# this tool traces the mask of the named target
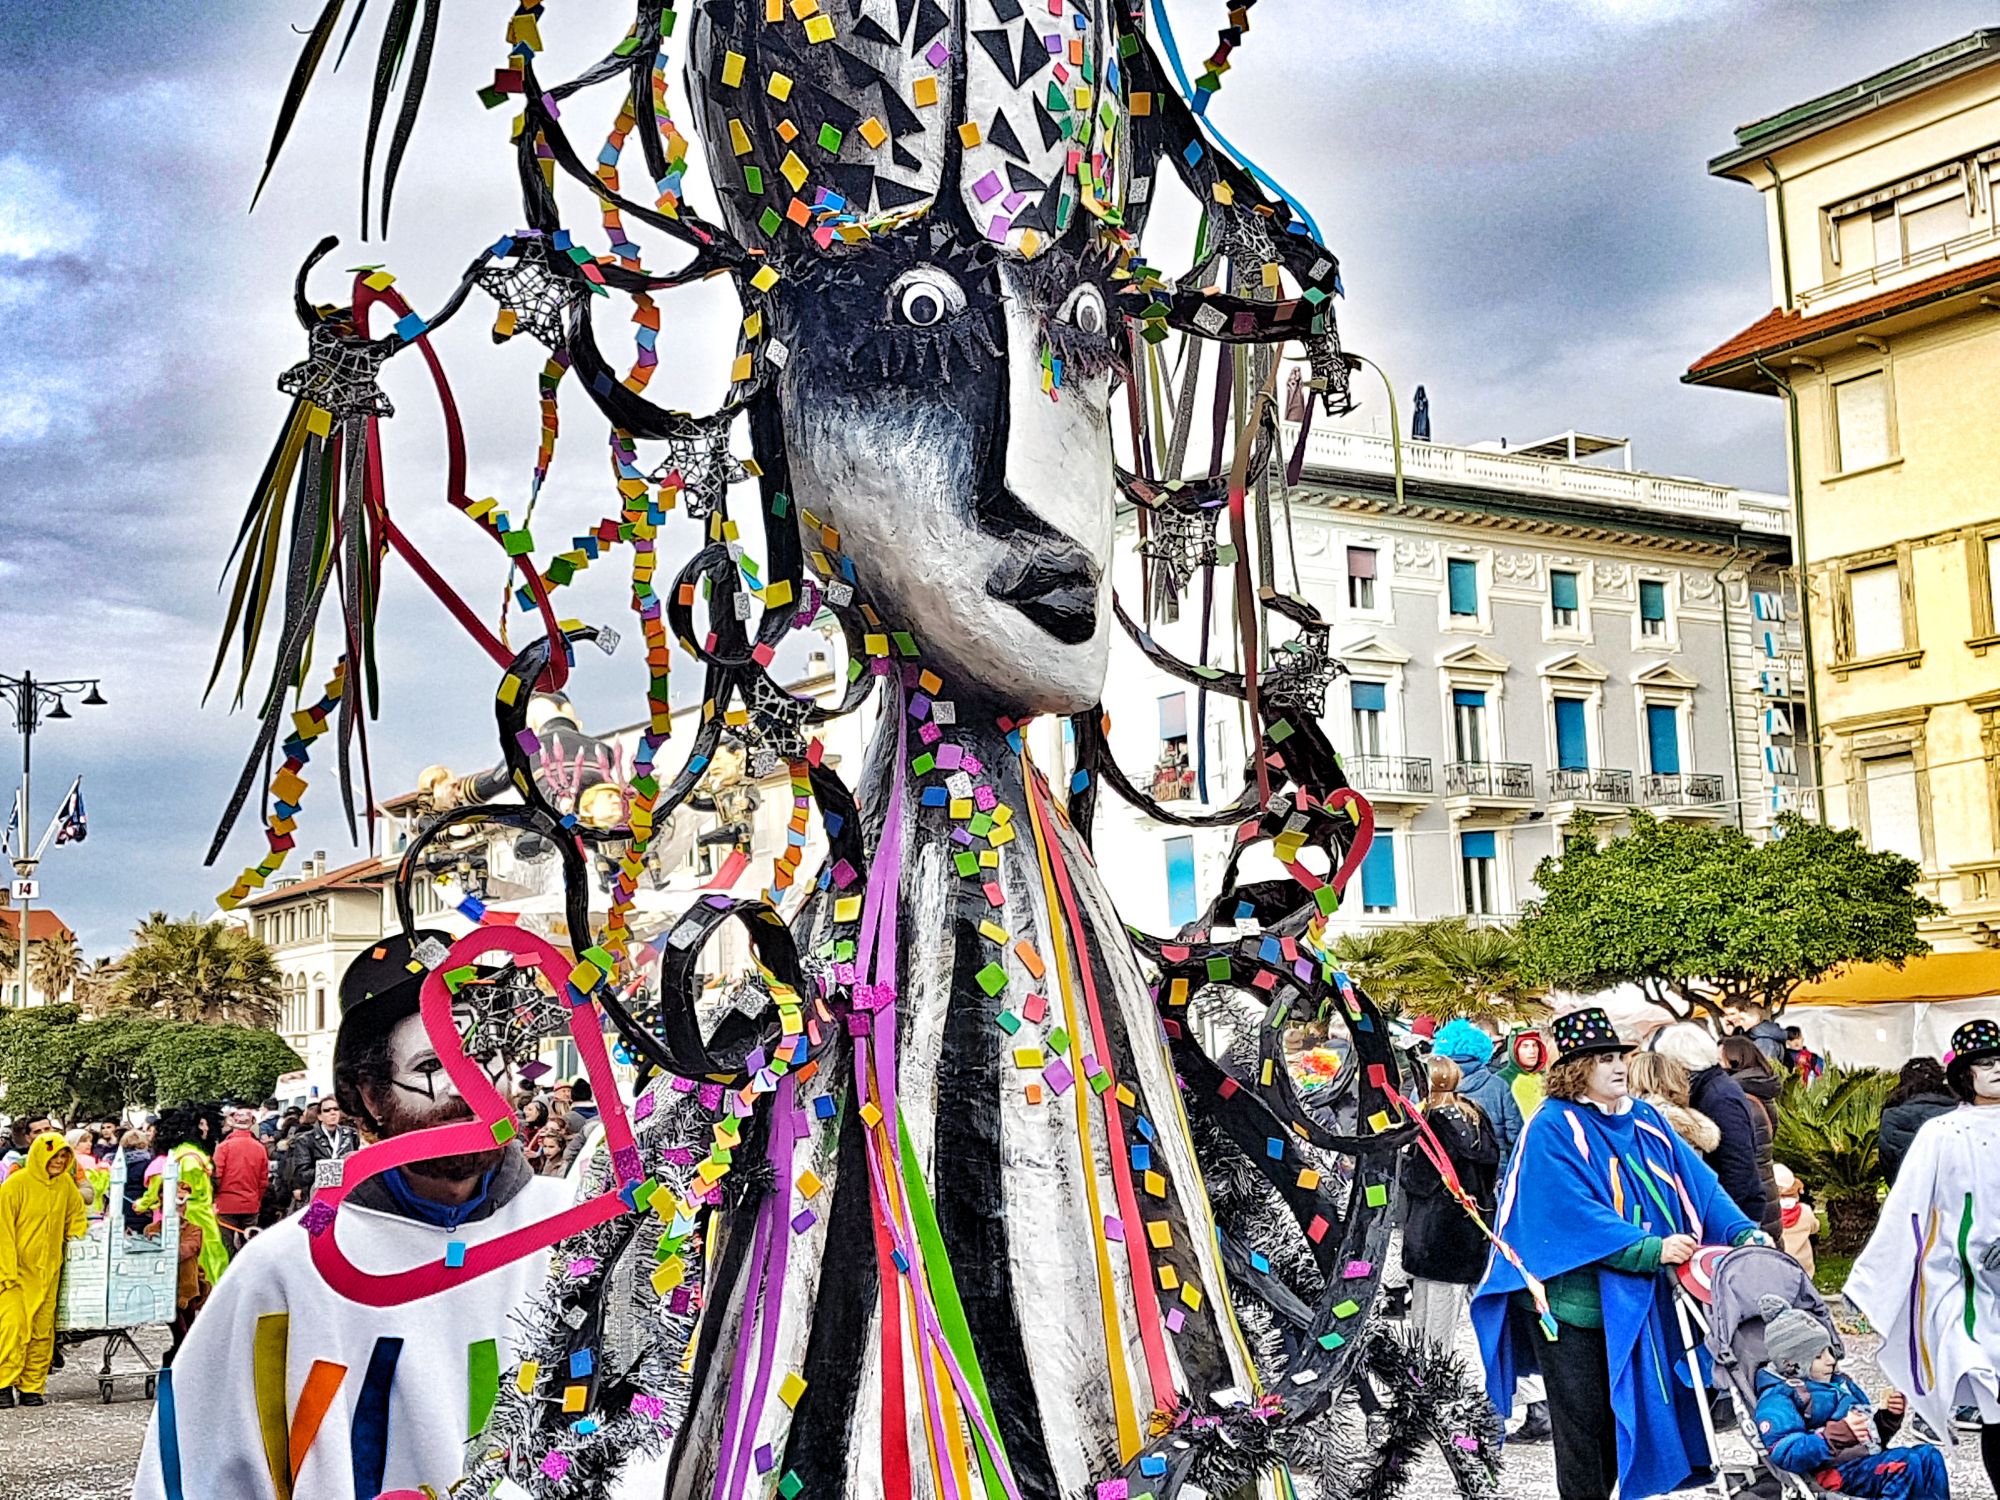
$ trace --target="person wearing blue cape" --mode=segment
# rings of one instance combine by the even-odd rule
[[[1490,1396],[1502,1413],[1510,1407],[1517,1377],[1538,1366],[1547,1386],[1559,1500],[1635,1499],[1662,1494],[1699,1480],[1711,1464],[1697,1403],[1707,1392],[1691,1389],[1666,1271],[1687,1261],[1701,1244],[1770,1243],[1654,1108],[1627,1093],[1625,1045],[1601,1008],[1587,1008],[1556,1018],[1548,1028],[1558,1056],[1545,1081],[1545,1101],[1523,1130],[1503,1192],[1497,1235],[1514,1254],[1494,1254],[1471,1307]]]

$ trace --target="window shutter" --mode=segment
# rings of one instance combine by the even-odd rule
[[[1579,608],[1578,599],[1577,576],[1574,572],[1556,571],[1550,574],[1551,602],[1554,609],[1575,611]]]
[[[1463,859],[1492,859],[1496,857],[1495,834],[1490,831],[1472,831],[1461,834],[1461,847]]]
[[[1908,754],[1867,759],[1863,763],[1871,844],[1877,851],[1893,851],[1923,863],[1923,851],[1914,758]]]
[[[1864,659],[1900,651],[1905,647],[1899,568],[1894,562],[1853,571],[1848,575],[1849,595],[1851,603],[1851,637],[1853,658]]]
[[[1678,710],[1671,705],[1647,704],[1646,709],[1646,722],[1651,772],[1656,775],[1676,775],[1680,773],[1678,722]]]
[[[1348,576],[1352,578],[1374,580],[1377,576],[1377,550],[1372,548],[1350,547],[1346,550]]]
[[[1589,763],[1585,710],[1585,700],[1558,696],[1554,701],[1558,767],[1562,769],[1588,769]]]
[[[1467,559],[1449,559],[1448,565],[1449,612],[1454,615],[1475,616],[1479,613],[1476,563]]]
[[[1175,693],[1159,697],[1160,736],[1163,740],[1187,738],[1187,707],[1185,693]]]
[[[1474,708],[1481,708],[1485,707],[1486,697],[1484,691],[1458,689],[1453,692],[1453,702],[1455,707]]]
[[[1666,603],[1665,586],[1663,582],[1643,579],[1639,585],[1640,615],[1643,620],[1664,622],[1666,618]]]
[[[1350,682],[1351,706],[1357,712],[1374,711],[1384,711],[1386,707],[1385,684],[1378,682],[1355,680]]]
[[[1193,841],[1188,835],[1166,838],[1164,845],[1168,893],[1168,920],[1177,928],[1194,920],[1197,914]]]
[[[1836,426],[1840,470],[1844,472],[1865,468],[1885,462],[1892,456],[1889,429],[1887,379],[1885,374],[1876,372],[1834,385]]]
[[[1377,830],[1361,868],[1363,906],[1369,907],[1395,908],[1398,898],[1392,833]]]

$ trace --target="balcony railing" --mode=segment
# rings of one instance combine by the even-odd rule
[[[1551,801],[1577,801],[1603,803],[1630,804],[1633,800],[1633,773],[1628,770],[1599,768],[1556,768],[1547,773]]]
[[[1406,479],[1577,500],[1658,513],[1689,515],[1728,522],[1754,532],[1782,534],[1788,529],[1789,504],[1785,497],[1681,478],[1599,468],[1584,464],[1434,443],[1403,442],[1400,456]],[[1307,438],[1306,449],[1308,470],[1393,474],[1397,451],[1389,436],[1315,425]],[[1296,428],[1288,429],[1287,444],[1296,440]]]
[[[2000,252],[2000,224],[1981,228],[1952,240],[1902,255],[1885,263],[1870,266],[1800,292],[1798,299],[1803,309],[1810,310],[1817,304],[1840,298],[1851,292],[1864,292],[1888,282],[1899,281],[1910,271],[1919,270],[1933,274],[1965,261],[1984,259]]]
[[[1358,755],[1346,758],[1344,765],[1351,784],[1359,790],[1391,794],[1428,795],[1433,791],[1432,762],[1426,757]]]
[[[1533,795],[1531,766],[1521,763],[1500,763],[1481,761],[1453,761],[1445,766],[1445,789],[1448,796],[1531,799]]]
[[[1723,777],[1715,774],[1650,774],[1641,778],[1641,801],[1648,806],[1706,806],[1720,803],[1723,795]]]

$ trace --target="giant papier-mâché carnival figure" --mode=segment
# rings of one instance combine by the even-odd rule
[[[1270,1493],[1393,1494],[1420,1444],[1438,1443],[1465,1485],[1491,1476],[1494,1419],[1449,1365],[1367,1331],[1399,1151],[1416,1132],[1384,1023],[1320,945],[1373,826],[1320,730],[1326,627],[1303,602],[1251,584],[1249,504],[1276,454],[1275,346],[1305,350],[1311,399],[1345,411],[1350,366],[1335,336],[1336,262],[1299,211],[1198,120],[1248,22],[1237,9],[1196,87],[1133,0],[643,0],[603,61],[559,85],[537,71],[546,6],[527,0],[485,101],[514,111],[524,219],[477,258],[450,299],[426,316],[371,267],[336,308],[297,291],[309,354],[279,382],[294,406],[243,525],[230,627],[246,686],[273,601],[279,616],[260,733],[216,845],[272,758],[266,855],[223,899],[244,900],[284,859],[315,741],[334,732],[344,792],[374,704],[372,619],[387,557],[405,559],[502,670],[495,715],[515,800],[452,811],[412,842],[396,892],[433,1039],[473,1118],[365,1149],[308,1209],[315,1264],[353,1300],[389,1309],[554,1244],[551,1275],[468,1456],[462,1494],[1041,1498]],[[453,1263],[373,1277],[346,1263],[335,1227],[343,1194],[398,1160],[505,1140],[513,1119],[477,1057],[568,1030],[600,1085],[605,1141],[566,1215]],[[478,290],[500,304],[493,333],[547,346],[533,505],[554,453],[565,381],[606,418],[617,510],[553,552],[501,506],[465,494],[466,444],[431,334]],[[648,716],[615,827],[578,819],[538,774],[529,698],[565,687],[580,644],[611,633],[561,620],[555,596],[579,572],[624,547],[643,636]],[[763,765],[789,764],[798,807],[765,900],[709,894],[648,942],[630,924],[647,851],[729,732]],[[1160,808],[1111,759],[1099,698],[1114,630],[1203,693],[1243,701],[1256,732],[1240,796],[1209,812]],[[447,422],[446,498],[503,548],[530,643],[517,649],[449,588],[391,518],[380,457],[384,365],[415,348]],[[1188,929],[1157,939],[1122,927],[1087,847],[1094,800],[1105,787],[1169,823],[1235,830],[1223,892]],[[462,898],[475,930],[457,943],[417,931],[412,890],[436,841],[481,825],[536,835],[562,855],[568,951]],[[648,399],[672,288],[722,274],[745,313],[727,403],[703,416]],[[1114,513],[1136,506],[1152,593],[1234,586],[1240,670],[1176,660],[1112,594]],[[364,226],[385,126],[384,220],[442,27],[442,0],[386,0],[364,169]],[[766,671],[787,632],[830,616],[846,641],[848,690],[832,705],[792,697]],[[1171,278],[1140,256],[1140,230],[1168,172],[1202,210],[1197,263]],[[1220,401],[1212,473],[1180,477],[1196,375],[1207,346],[1221,345],[1218,390],[1244,395],[1229,437]],[[352,40],[365,4],[328,0],[297,64],[271,151],[275,160],[315,73]],[[1340,1070],[1303,1105],[1283,1062],[1287,1019],[1332,1016]],[[704,948],[726,922],[747,929],[757,972],[722,1005],[700,992]],[[1252,1035],[1220,1060],[1203,1051],[1189,1012],[1222,993],[1259,1007]],[[696,212],[668,99],[680,66],[721,212]],[[669,671],[677,652],[700,663],[703,707],[691,747],[668,768]],[[856,789],[825,763],[817,726],[867,706],[877,725]],[[1071,716],[1077,767],[1057,785],[1030,759],[1023,731],[1041,715]],[[1389,1406],[1373,1452],[1347,1451],[1342,1408],[1372,1371]],[[303,676],[325,593],[337,599],[335,663],[316,703]],[[622,375],[599,349],[604,310],[630,303],[637,354]],[[560,215],[561,183],[595,196],[605,249]],[[606,1028],[642,1080],[631,1108],[609,1087]],[[1162,342],[1178,332],[1185,349],[1178,403],[1158,396]],[[602,146],[578,145],[576,122],[592,97],[616,104]],[[676,577],[655,576],[685,515],[703,538]],[[1240,857],[1265,846],[1286,878],[1239,883]],[[610,915],[591,927],[590,872],[610,860]],[[1113,398],[1124,392],[1133,468],[1114,456]],[[636,156],[652,186],[642,201],[623,182]],[[804,866],[815,817],[827,856]]]

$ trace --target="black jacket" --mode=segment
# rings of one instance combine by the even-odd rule
[[[296,1135],[289,1152],[286,1184],[291,1190],[308,1195],[314,1190],[318,1162],[345,1157],[360,1148],[359,1137],[352,1127],[343,1124],[338,1128],[336,1137],[331,1138],[323,1127],[317,1125]]]
[[[1479,1282],[1487,1265],[1488,1241],[1458,1201],[1449,1193],[1435,1167],[1417,1148],[1410,1148],[1401,1170],[1401,1184],[1408,1196],[1403,1231],[1402,1261],[1407,1274],[1429,1280],[1468,1285]],[[1464,1188],[1479,1206],[1482,1216],[1492,1223],[1500,1154],[1496,1133],[1482,1115],[1472,1119],[1446,1108],[1426,1116]]]
[[[1925,1092],[1884,1109],[1879,1126],[1878,1147],[1882,1167],[1888,1182],[1892,1185],[1919,1128],[1931,1118],[1955,1109],[1960,1101],[1946,1092]]]
[[[1719,1064],[1701,1070],[1692,1076],[1689,1107],[1709,1117],[1721,1131],[1721,1141],[1706,1158],[1716,1173],[1721,1186],[1747,1218],[1763,1226],[1767,1197],[1763,1174],[1759,1167],[1759,1125],[1768,1127],[1768,1119]]]
[[[1774,1073],[1746,1071],[1730,1075],[1748,1097],[1757,1134],[1757,1164],[1766,1194],[1766,1203],[1759,1225],[1776,1240],[1781,1240],[1783,1210],[1774,1170],[1774,1138],[1778,1115],[1778,1103],[1783,1080]]]

